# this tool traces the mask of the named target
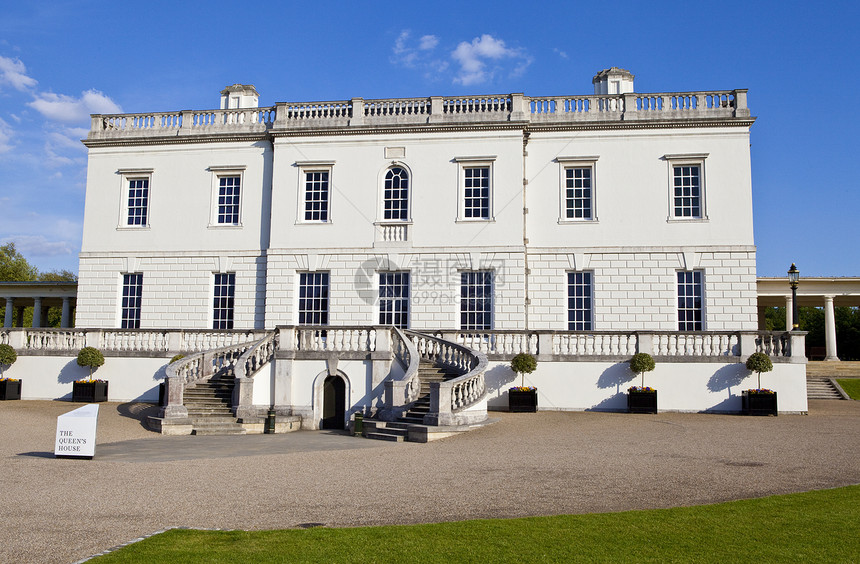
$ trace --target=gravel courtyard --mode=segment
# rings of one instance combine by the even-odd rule
[[[809,414],[768,417],[666,413],[650,415],[587,412],[493,413],[501,422],[464,435],[426,444],[376,442],[323,431],[304,431],[281,435],[218,437],[163,437],[145,430],[140,419],[157,409],[145,404],[101,404],[96,455],[92,461],[53,458],[56,417],[81,405],[66,402],[18,401],[0,403],[0,474],[4,483],[0,495],[5,534],[0,549],[1,562],[71,562],[167,527],[267,529],[296,527],[309,522],[340,526],[417,523],[480,518],[599,512],[700,504],[860,483],[860,401],[811,400]]]

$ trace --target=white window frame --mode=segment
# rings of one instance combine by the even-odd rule
[[[119,169],[116,173],[121,177],[119,194],[120,192],[119,212],[117,230],[145,230],[150,228],[152,205],[152,198],[153,194],[152,189],[152,177],[154,172],[154,168],[127,168]],[[129,198],[130,182],[136,180],[143,180],[147,180],[147,202],[146,223],[139,225],[128,225],[128,219],[129,209],[128,202]]]
[[[681,269],[675,271],[675,300],[676,322],[679,331],[703,331],[707,330],[707,316],[705,282],[705,271],[701,269],[693,269],[689,270]],[[682,310],[679,303],[680,297],[678,275],[681,273],[698,273],[700,277],[699,285],[701,294],[701,306],[700,310],[701,316],[701,327],[697,329],[681,329],[680,326],[682,322],[680,314]],[[684,307],[683,311],[695,311],[695,309]],[[684,323],[692,323],[689,321],[684,321]]]
[[[590,270],[580,270],[578,271],[567,271],[565,274],[566,302],[565,300],[566,322],[566,330],[579,331],[591,331],[595,330],[595,293],[594,272]],[[590,292],[589,298],[590,302],[590,306],[588,310],[590,314],[589,327],[577,328],[571,328],[571,323],[585,323],[578,321],[570,321],[570,315],[571,311],[570,302],[572,298],[570,290],[572,286],[570,282],[570,275],[578,275],[588,275],[589,279],[589,283],[588,287]],[[574,308],[575,311],[584,311],[584,308]]]
[[[412,224],[412,205],[413,183],[413,174],[411,169],[404,163],[400,161],[393,161],[382,170],[379,179],[379,195],[378,200],[379,204],[378,208],[376,225],[393,223],[408,224]],[[408,182],[406,203],[407,209],[406,218],[398,219],[385,219],[385,196],[386,186],[385,188],[387,174],[394,168],[400,168],[404,170],[408,176]]]
[[[688,154],[667,154],[663,157],[668,163],[668,222],[678,223],[689,222],[704,222],[708,220],[707,211],[707,189],[705,161],[710,153],[692,153]],[[699,216],[675,216],[675,188],[674,183],[675,177],[674,168],[685,166],[697,166],[699,170]]]
[[[460,272],[459,297],[460,305],[459,312],[459,328],[463,331],[484,331],[493,329],[495,320],[495,296],[496,278],[494,270],[464,270]],[[463,275],[468,274],[489,274],[490,279],[489,284],[490,293],[489,300],[489,309],[486,313],[489,317],[488,327],[476,328],[470,327],[468,323],[463,323],[463,314],[469,315],[470,311],[463,311],[463,297],[462,295],[464,286],[463,281]],[[481,313],[476,310],[472,313]]]
[[[454,160],[458,165],[458,213],[457,222],[491,222],[495,221],[494,212],[494,163],[497,157],[495,156],[473,156],[468,157],[455,157]],[[488,217],[466,217],[465,196],[465,184],[466,180],[465,171],[474,168],[488,168]]]
[[[142,318],[143,272],[138,271],[136,272],[124,272],[120,273],[119,286],[118,309],[118,318],[117,327],[123,329],[139,329],[142,322]],[[125,291],[126,286],[125,281],[126,276],[139,276],[139,286],[138,286],[140,305],[136,308],[138,316],[137,323],[137,327],[124,327],[124,323],[127,319],[125,313],[127,309],[133,309],[124,307]]]
[[[379,271],[376,273],[377,283],[377,317],[380,325],[395,326],[404,329],[409,329],[411,322],[411,303],[412,281],[411,271],[407,270],[398,270],[394,271]],[[394,323],[388,324],[383,321],[383,308],[382,303],[387,300],[392,302],[405,301],[406,305],[405,320],[404,325],[398,325]],[[383,298],[382,293],[383,286],[381,277],[386,275],[400,275],[406,277],[406,283],[400,285],[405,287],[406,295],[395,298]],[[396,316],[393,312],[389,315]]]
[[[244,173],[247,167],[243,165],[237,165],[223,166],[219,165],[217,166],[211,166],[207,169],[212,173],[211,184],[211,198],[209,227],[220,229],[241,228],[243,223],[243,218],[244,202],[246,194],[244,177]],[[239,177],[239,187],[240,189],[239,198],[238,223],[218,223],[219,209],[219,199],[220,179],[224,177]]]
[[[235,328],[235,319],[236,309],[235,305],[236,299],[236,291],[237,287],[235,270],[226,272],[213,272],[211,279],[211,302],[212,306],[210,310],[211,320],[210,326],[215,330],[230,330]],[[217,280],[219,276],[232,276],[232,278],[228,278],[232,287],[232,305],[229,309],[228,327],[215,327],[216,319],[215,314],[216,310],[228,310],[228,308],[217,308],[215,302],[215,290],[218,285]]]
[[[333,201],[334,177],[333,172],[335,161],[302,161],[295,163],[298,171],[297,194],[297,213],[296,224],[313,225],[318,225],[331,224],[333,221]],[[328,176],[327,199],[327,216],[325,220],[321,220],[305,219],[305,211],[307,189],[306,180],[306,174],[314,172],[326,172]]]
[[[600,156],[564,156],[555,158],[559,164],[560,185],[559,196],[559,218],[558,222],[561,224],[588,223],[597,223],[598,219],[597,209],[597,162]],[[591,195],[590,193],[591,218],[567,218],[567,170],[572,169],[584,169],[588,167],[591,171],[590,187]]]
[[[295,325],[308,325],[312,326],[321,325],[329,325],[331,322],[331,306],[332,302],[331,287],[331,271],[319,270],[321,271],[300,271],[296,272],[295,309]],[[318,310],[312,309],[304,311],[315,314],[325,311],[326,320],[321,323],[303,323],[300,321],[302,312],[301,307],[301,294],[302,282],[301,280],[303,275],[325,275],[325,282],[326,294],[325,301],[326,305],[325,310]]]

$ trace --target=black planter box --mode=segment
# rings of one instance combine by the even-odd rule
[[[509,391],[509,412],[537,412],[537,390],[527,391]]]
[[[657,390],[653,391],[628,391],[627,397],[628,413],[638,413],[657,414]]]
[[[21,380],[10,380],[6,380],[0,381],[0,400],[20,400],[21,394]]]
[[[107,401],[108,393],[108,382],[100,382],[95,381],[91,382],[73,382],[73,396],[72,401],[86,403],[103,402]]]
[[[771,415],[778,416],[777,405],[777,393],[756,393],[747,390],[742,392],[742,410],[744,415]]]

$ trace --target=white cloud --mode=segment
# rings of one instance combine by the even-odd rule
[[[422,50],[431,50],[435,48],[439,43],[439,39],[434,35],[425,35],[420,38],[419,49]]]
[[[10,125],[1,118],[0,119],[0,154],[8,151],[12,149],[11,140],[13,136],[13,131]]]
[[[49,119],[66,123],[84,121],[93,113],[122,113],[121,108],[106,95],[96,90],[89,90],[82,93],[80,98],[48,92],[36,94],[36,99],[27,104]]]
[[[557,49],[559,48],[555,48],[552,50],[562,58],[567,59],[568,59],[568,54],[564,51]]]
[[[44,235],[18,235],[2,239],[4,243],[13,241],[18,251],[27,256],[48,256],[69,255],[74,252],[72,247],[67,241],[49,241]]]
[[[26,67],[20,60],[8,58],[0,56],[0,85],[7,84],[20,91],[25,91],[37,84],[37,81],[26,74]]]
[[[450,56],[460,64],[459,74],[454,78],[454,82],[466,85],[478,84],[486,82],[492,79],[497,71],[503,70],[502,61],[507,60],[516,61],[515,68],[509,73],[515,76],[521,74],[531,64],[532,60],[522,49],[507,48],[503,40],[485,34],[478,38],[474,38],[471,42],[461,42]],[[488,63],[493,63],[492,67],[488,69]]]

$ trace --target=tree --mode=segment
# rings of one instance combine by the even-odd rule
[[[655,362],[650,354],[646,353],[637,353],[629,360],[630,370],[637,374],[641,374],[642,380],[642,386],[644,389],[644,374],[655,369]]]
[[[25,257],[18,252],[13,241],[0,246],[0,281],[33,281],[38,279],[39,273],[37,268],[29,264]]]

